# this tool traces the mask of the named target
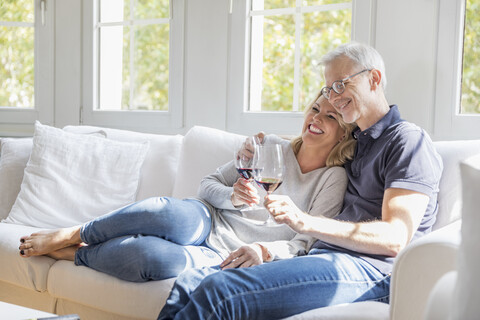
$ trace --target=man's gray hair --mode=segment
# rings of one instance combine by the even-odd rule
[[[383,59],[376,49],[368,45],[356,42],[350,42],[339,46],[322,57],[320,63],[324,66],[328,65],[336,59],[342,56],[346,56],[356,64],[364,69],[376,69],[380,71],[382,76],[381,82],[384,92],[386,88],[387,82],[385,69],[385,65]]]

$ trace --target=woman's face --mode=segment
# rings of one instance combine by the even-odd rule
[[[342,138],[345,132],[340,126],[338,119],[340,116],[329,102],[321,95],[314,103],[306,115],[303,128],[302,139],[304,144],[309,145],[319,145],[328,148],[328,150],[332,149]]]

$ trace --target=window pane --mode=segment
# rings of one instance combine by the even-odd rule
[[[351,27],[351,10],[340,10],[338,11],[328,11],[308,13],[304,15],[304,26],[302,36],[302,54],[300,70],[302,74],[301,81],[301,90],[299,100],[300,107],[303,108],[312,100],[324,83],[322,70],[319,65],[319,61],[322,56],[339,45],[350,41]]]
[[[168,70],[169,60],[169,25],[149,25],[136,28],[135,39],[135,56],[134,61],[135,69],[134,100],[133,105],[135,109],[146,110],[168,110],[168,102],[169,74]]]
[[[0,21],[4,21],[27,22],[34,23],[34,0],[18,0],[12,1],[2,0],[0,7]]]
[[[271,9],[288,8],[295,7],[296,1],[297,0],[253,0],[252,3],[252,10],[267,10]]]
[[[99,101],[97,109],[108,110],[151,110],[164,111],[168,110],[169,74],[169,40],[170,25],[163,20],[152,21],[153,19],[168,18],[169,14],[169,0],[139,0],[133,1],[101,0],[100,11],[107,12],[99,15],[103,23],[112,22],[109,24],[100,26],[99,60]],[[130,16],[136,17],[130,21]]]
[[[169,0],[158,0],[154,1],[150,0],[137,0],[135,10],[135,19],[149,19],[168,18],[170,15]]]
[[[480,113],[480,41],[479,37],[480,31],[480,1],[476,0],[467,0],[466,3],[465,24],[463,65],[462,86],[461,109],[461,113],[469,114],[476,113]]]
[[[103,110],[111,110],[128,109],[129,101],[129,83],[130,79],[129,58],[129,27],[115,26],[113,27],[102,27],[100,30],[100,50],[99,73],[99,107]]]
[[[130,12],[129,7],[130,9],[130,1],[126,0],[125,1],[119,0],[100,0],[99,7],[99,21],[103,23],[120,22],[124,20],[129,19]]]
[[[251,81],[251,105],[250,110],[255,111],[259,110],[258,102],[260,102],[262,111],[284,111],[291,110],[293,98],[293,84],[294,64],[295,42],[295,24],[293,15],[282,15],[278,16],[260,16],[252,18],[252,31],[262,27],[263,33],[263,42],[260,38],[256,43],[252,43],[252,51],[256,51],[257,55],[257,59],[261,59],[259,52],[263,52],[262,80],[258,79],[258,68],[262,63],[252,64]],[[259,92],[254,90],[261,90],[261,100],[257,101]]]
[[[0,10],[0,80],[0,106],[17,107],[26,107],[33,108],[34,104],[34,15],[33,0],[27,1],[3,1]],[[20,26],[14,26],[7,24],[10,22],[21,22]]]
[[[348,3],[351,1],[339,0],[303,0],[303,6],[314,6],[319,5],[336,4],[344,3]]]

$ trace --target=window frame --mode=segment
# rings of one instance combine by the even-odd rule
[[[463,62],[463,48],[465,5],[465,0],[440,0],[439,4],[438,27],[438,42],[437,59],[436,82],[435,103],[434,138],[439,140],[444,139],[450,140],[457,139],[467,139],[478,138],[477,128],[480,126],[480,115],[472,114],[460,114]]]
[[[50,0],[44,0],[45,9],[42,14],[41,5],[42,0],[34,0],[34,66],[34,108],[4,106],[0,106],[1,121],[0,122],[0,136],[29,136],[33,130],[33,126],[36,120],[46,124],[53,124],[54,120],[54,17],[54,3]],[[42,26],[42,15],[43,14],[44,23]]]
[[[251,134],[261,130],[274,133],[290,135],[298,134],[303,122],[304,115],[302,111],[282,112],[267,112],[243,111],[248,109],[249,99],[249,74],[250,70],[249,59],[249,27],[249,10],[252,0],[238,0],[233,2],[230,13],[229,26],[230,31],[227,85],[227,113],[226,126],[227,130],[244,134]],[[352,0],[352,23],[351,38],[374,46],[374,18],[376,11],[376,0],[366,0],[362,1]]]
[[[98,37],[95,27],[97,10],[96,9],[96,0],[86,0],[82,2],[83,22],[83,49],[82,62],[83,66],[82,79],[82,100],[80,108],[80,124],[111,127],[153,133],[163,132],[180,128],[184,125],[183,118],[184,48],[184,27],[185,5],[184,0],[170,0],[171,12],[170,26],[169,69],[169,111],[124,110],[96,110],[98,99],[98,63],[99,59],[98,48]]]

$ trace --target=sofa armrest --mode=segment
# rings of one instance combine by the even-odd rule
[[[408,245],[397,257],[393,268],[390,292],[390,317],[392,320],[401,319],[422,319],[430,292],[438,280],[446,273],[456,269],[457,253],[460,242],[460,237],[461,221],[458,220],[419,239]]]

